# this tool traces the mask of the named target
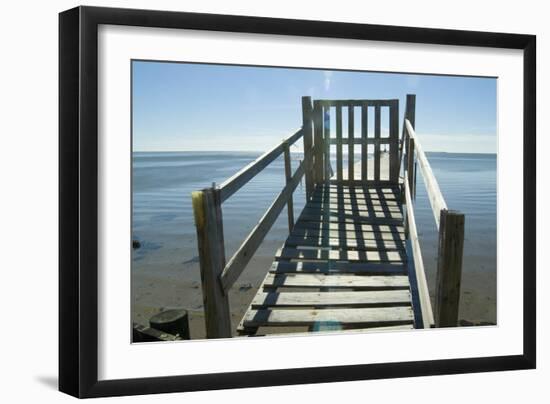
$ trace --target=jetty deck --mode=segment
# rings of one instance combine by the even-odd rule
[[[400,190],[396,187],[377,187],[329,185],[318,187],[303,210],[283,247],[276,252],[275,259],[258,292],[237,329],[242,334],[257,334],[260,327],[278,327],[307,326],[314,330],[361,329],[375,327],[401,326],[401,328],[413,328],[414,322],[410,282],[407,271],[407,256]]]
[[[342,330],[365,331],[457,326],[464,227],[464,215],[448,209],[429,164],[414,131],[415,96],[408,95],[401,140],[398,135],[398,100],[317,100],[312,103],[308,96],[302,99],[303,125],[297,132],[220,185],[192,193],[197,230],[207,334],[209,338],[230,337],[236,335],[259,336],[299,327],[311,332]],[[223,236],[222,203],[281,154],[285,161],[286,185],[235,254],[226,263]],[[286,205],[289,233],[281,248],[274,252],[274,260],[256,294],[239,324],[232,326],[227,294]],[[425,183],[439,233],[438,268],[434,311],[431,303],[414,216],[417,162]],[[306,205],[294,221],[293,193],[304,175],[306,186]],[[293,174],[289,149],[301,137],[304,143],[304,158]],[[382,134],[382,108],[388,109],[389,130]],[[374,114],[374,129],[371,135],[368,130],[369,108]],[[359,113],[361,125],[356,131],[354,113]],[[347,111],[347,128],[343,128],[342,117]]]

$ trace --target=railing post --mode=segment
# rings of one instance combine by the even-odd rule
[[[415,178],[414,172],[415,164],[414,153],[415,155],[415,141],[413,137],[408,137],[407,157],[407,171],[409,187],[411,195],[412,196],[416,194],[416,183],[414,182]]]
[[[438,265],[436,279],[436,300],[435,321],[436,327],[455,327],[458,323],[458,316],[460,292],[463,252],[464,232],[465,216],[459,212],[442,209],[440,214],[439,235]]]
[[[310,199],[312,195],[314,187],[313,156],[313,123],[312,125],[313,113],[311,99],[309,96],[303,96],[302,99],[303,132],[304,157],[305,167],[306,200]]]
[[[315,100],[314,103],[313,117],[314,127],[314,171],[315,185],[323,183],[324,177],[324,154],[323,131],[323,110],[322,105],[319,100]]]
[[[407,94],[406,99],[406,106],[405,119],[409,120],[409,121],[414,129],[415,127],[415,115],[416,95],[414,94]]]
[[[207,338],[228,338],[232,336],[231,329],[231,320],[228,297],[223,291],[219,278],[225,266],[225,258],[222,217],[221,202],[219,189],[210,188],[192,193],[192,198],[199,252],[201,277]]]
[[[287,187],[292,180],[290,152],[288,142],[285,141],[283,144],[285,172],[286,183]],[[292,232],[294,224],[294,216],[293,199],[292,192],[288,199],[287,205],[288,215],[288,221],[289,233]],[[304,161],[305,167],[307,167],[307,160]]]

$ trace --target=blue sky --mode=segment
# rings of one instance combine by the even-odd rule
[[[133,151],[233,150],[266,151],[301,126],[301,97],[308,94],[314,99],[373,99],[400,98],[400,126],[404,110],[406,93],[416,93],[416,132],[426,151],[496,153],[496,78],[482,78],[298,69],[133,61]]]

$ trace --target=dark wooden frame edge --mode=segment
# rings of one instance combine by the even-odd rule
[[[78,7],[61,13],[59,19],[59,390],[77,397],[95,397],[315,383],[525,369],[533,369],[536,365],[536,102],[536,36],[527,35],[359,24],[302,20],[110,8]],[[291,369],[99,381],[97,375],[98,366],[97,313],[98,292],[97,279],[97,182],[98,178],[97,119],[97,29],[100,24],[171,28],[337,38],[519,49],[524,51],[524,182],[523,355],[506,356]]]

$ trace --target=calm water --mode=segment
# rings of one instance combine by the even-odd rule
[[[133,270],[138,270],[159,277],[168,272],[186,276],[186,265],[197,262],[196,244],[190,192],[210,186],[212,182],[220,183],[235,173],[246,164],[257,157],[258,153],[232,152],[138,152],[133,154],[133,237],[141,241],[143,247],[133,251]],[[429,159],[449,208],[460,210],[466,214],[465,257],[463,275],[463,283],[479,290],[478,282],[494,282],[496,275],[496,155],[428,153]],[[278,159],[227,201],[223,206],[226,254],[229,258],[272,202],[284,184],[284,168],[282,159]],[[436,259],[437,237],[433,215],[426,196],[425,188],[419,174],[415,212],[428,278],[433,292]],[[269,258],[284,241],[288,232],[285,212],[283,212],[257,253]],[[296,217],[305,203],[304,184],[300,184],[294,196]],[[496,292],[496,284],[481,288],[494,298]],[[297,166],[300,154],[293,154],[293,167]],[[189,277],[198,277],[194,271]],[[264,274],[258,274],[258,279],[263,278]]]

